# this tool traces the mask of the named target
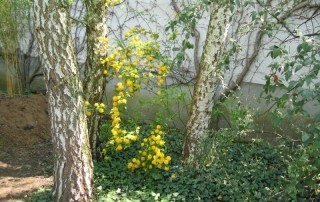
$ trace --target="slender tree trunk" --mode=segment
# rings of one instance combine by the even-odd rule
[[[87,15],[86,36],[87,34],[87,52],[85,70],[84,91],[85,95],[85,99],[92,103],[101,103],[105,90],[106,81],[105,77],[103,73],[104,69],[102,64],[101,66],[101,58],[107,54],[107,50],[103,40],[99,40],[99,38],[107,36],[107,20],[106,13],[105,0],[98,0],[94,1],[90,0],[85,0]],[[100,145],[101,115],[94,113],[91,117],[88,117],[88,127],[90,143],[91,150],[93,159],[98,160],[101,158]]]
[[[230,25],[229,20],[231,13],[228,5],[222,6],[218,3],[214,3],[207,32],[206,40],[198,70],[197,80],[194,89],[192,104],[190,115],[187,125],[186,133],[183,146],[182,157],[182,161],[187,161],[192,163],[194,160],[194,156],[200,151],[197,147],[197,144],[200,139],[206,135],[209,126],[212,110],[214,104],[213,99],[219,80],[217,72],[217,65],[222,55],[223,55],[224,45]]]
[[[39,49],[39,53],[42,63],[43,70],[48,92],[49,108],[51,123],[51,130],[54,149],[54,177],[53,200],[59,202],[66,201],[89,201],[92,194],[92,188],[93,166],[91,157],[84,102],[83,95],[83,89],[81,79],[78,68],[71,36],[69,16],[69,8],[68,0],[34,0],[34,18],[35,30]]]

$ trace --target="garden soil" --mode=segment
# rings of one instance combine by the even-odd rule
[[[53,167],[53,157],[50,130],[50,123],[48,113],[48,104],[45,95],[18,95],[11,97],[0,93],[0,202],[13,202],[24,201],[24,199],[41,188],[49,187],[53,185],[53,179],[52,175]]]

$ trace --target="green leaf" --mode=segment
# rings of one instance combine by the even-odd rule
[[[302,63],[303,66],[307,66],[311,64],[312,62],[313,61],[309,58],[306,58]]]
[[[309,42],[303,42],[301,45],[304,50],[304,51],[309,52],[312,50],[313,46],[314,45],[307,43]]]
[[[275,129],[276,128],[281,125],[283,118],[281,117],[276,117],[278,118],[273,118],[271,122],[272,122],[272,125]]]
[[[285,80],[288,81],[291,77],[292,75],[292,71],[287,71],[285,74]]]
[[[288,89],[290,90],[294,87],[296,86],[297,82],[295,81],[290,81],[289,84]]]
[[[235,7],[234,4],[230,4],[230,11],[233,12]]]
[[[305,79],[307,86],[309,86],[312,81],[313,80],[311,76],[307,76]]]
[[[276,89],[277,86],[275,85],[271,85],[270,88],[270,92],[274,93]]]
[[[319,121],[320,119],[320,112],[317,112],[314,116],[313,118],[315,122]]]
[[[257,16],[257,12],[256,11],[252,11],[251,13],[252,19],[253,22],[255,20]]]
[[[305,142],[309,140],[310,136],[309,134],[305,133],[302,135],[302,142]]]
[[[224,64],[229,64],[230,62],[229,56],[227,56],[224,62],[226,63]]]
[[[297,72],[301,69],[302,69],[303,66],[302,65],[298,65],[295,69],[295,72]]]
[[[177,58],[183,58],[185,54],[185,53],[186,52],[182,51],[177,54]]]
[[[179,51],[181,49],[177,47],[175,47],[171,49],[173,50],[171,51]]]
[[[320,141],[315,141],[313,144],[313,149],[319,149],[320,147]]]
[[[193,27],[194,26],[196,25],[196,19],[193,19],[191,23],[192,23]]]
[[[306,89],[307,90],[303,90],[302,93],[302,95],[303,99],[307,100],[308,99],[311,97],[312,93],[310,91]]]
[[[300,43],[297,47],[297,51],[299,54],[302,49],[302,45]]]
[[[240,7],[240,0],[237,0],[235,1],[237,6]]]
[[[275,48],[272,52],[271,50],[271,57],[274,59],[278,57],[280,55],[281,51],[279,48]]]

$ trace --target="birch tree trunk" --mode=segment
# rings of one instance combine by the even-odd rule
[[[87,22],[86,28],[87,44],[85,71],[84,89],[85,99],[92,104],[97,103],[101,103],[105,90],[106,81],[105,77],[103,73],[104,69],[101,63],[101,58],[107,55],[107,50],[103,40],[98,39],[102,37],[107,37],[107,20],[106,13],[105,0],[85,0],[84,2],[86,6],[87,16],[86,22]],[[97,160],[101,159],[100,146],[101,115],[100,117],[97,113],[92,113],[94,114],[88,118],[88,127],[90,144],[92,156],[93,160]]]
[[[43,70],[48,92],[49,108],[51,123],[51,129],[54,152],[54,177],[53,200],[58,202],[67,201],[89,201],[92,194],[92,188],[93,166],[91,156],[83,96],[83,89],[75,55],[71,35],[69,17],[69,8],[68,0],[34,0],[34,17],[35,31],[39,49],[39,53],[42,63]]]
[[[220,59],[223,54],[224,46],[229,28],[230,25],[229,20],[231,13],[229,9],[229,5],[222,6],[218,3],[214,3],[210,18],[205,44],[198,70],[197,80],[194,89],[190,116],[187,123],[187,127],[182,152],[182,161],[187,161],[191,163],[194,161],[194,157],[199,151],[197,144],[200,139],[206,135],[209,126],[212,110],[214,104],[213,99],[219,80],[217,72],[217,66]]]

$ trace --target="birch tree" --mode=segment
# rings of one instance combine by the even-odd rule
[[[101,103],[105,91],[106,81],[103,71],[104,69],[101,63],[101,58],[107,55],[107,50],[103,40],[100,39],[107,37],[107,10],[105,4],[105,0],[92,1],[91,0],[84,1],[86,8],[87,15],[86,22],[86,36],[87,52],[85,67],[85,74],[84,87],[85,99],[92,103]],[[95,113],[93,116],[88,117],[88,126],[90,145],[93,159],[97,161],[100,157],[100,144],[101,116]]]
[[[187,124],[186,132],[183,147],[182,156],[182,160],[192,162],[194,155],[198,153],[197,143],[201,138],[205,136],[208,128],[211,116],[211,110],[214,104],[213,98],[215,94],[216,87],[220,81],[219,76],[219,71],[217,67],[220,59],[223,56],[224,46],[229,28],[230,24],[229,19],[231,16],[231,12],[229,8],[229,4],[214,3],[210,16],[210,19],[205,44],[199,65],[197,79],[194,89],[192,102],[192,106]]]
[[[34,0],[34,20],[36,36],[45,79],[47,87],[47,91],[51,124],[51,129],[54,152],[54,174],[53,201],[88,201],[92,194],[92,188],[93,166],[91,157],[84,102],[83,98],[84,94],[81,80],[74,51],[70,29],[69,10],[69,4],[68,0]]]

